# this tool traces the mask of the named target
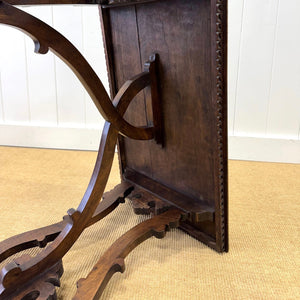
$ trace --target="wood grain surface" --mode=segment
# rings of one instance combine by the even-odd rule
[[[189,211],[191,216],[187,222],[186,228],[195,228],[190,233],[219,251],[227,251],[227,144],[227,1],[206,0],[185,2],[178,0],[158,1],[146,4],[139,4],[111,9],[101,8],[103,30],[112,91],[113,95],[127,78],[142,70],[142,63],[150,52],[158,53],[160,60],[159,71],[163,124],[164,148],[150,141],[136,141],[119,137],[121,169],[125,179],[138,184],[159,197]],[[153,122],[151,105],[145,93],[140,95],[126,113],[124,117],[138,125],[148,125]],[[204,207],[215,214],[215,218],[199,221]]]

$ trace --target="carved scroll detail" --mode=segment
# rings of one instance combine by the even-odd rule
[[[158,215],[170,209],[173,205],[162,200],[151,193],[140,187],[135,187],[134,192],[130,194],[128,198],[131,202],[135,213],[138,214],[150,215],[151,214]]]
[[[60,261],[47,270],[47,271],[37,278],[32,280],[31,282],[22,289],[19,289],[19,287],[16,287],[14,292],[6,299],[27,300],[57,300],[56,287],[60,287],[60,278],[63,274],[63,270],[62,261]],[[14,261],[13,264],[18,265],[22,264],[26,261],[32,258],[28,255],[24,255]]]

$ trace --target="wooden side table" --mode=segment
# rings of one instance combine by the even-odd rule
[[[36,256],[23,255],[2,268],[0,278],[0,299],[56,299],[55,286],[59,286],[59,279],[63,272],[62,259],[85,229],[106,216],[128,197],[132,201],[135,212],[139,214],[151,214],[151,218],[128,231],[111,246],[86,278],[79,280],[77,292],[73,299],[98,299],[111,276],[116,272],[124,270],[124,258],[138,245],[151,236],[162,238],[170,227],[178,227],[218,252],[228,252],[227,178],[227,0],[99,0],[95,1],[71,0],[9,0],[0,2],[0,22],[20,29],[34,40],[36,52],[44,54],[51,50],[70,67],[89,93],[100,113],[106,119],[97,160],[91,180],[78,209],[70,209],[61,222],[12,237],[0,243],[0,262],[23,250],[38,246],[44,249]],[[13,6],[17,4],[99,4],[112,97],[108,96],[100,80],[79,51],[63,36],[45,23]],[[103,194],[110,172],[116,143],[118,146],[122,183],[110,192]]]

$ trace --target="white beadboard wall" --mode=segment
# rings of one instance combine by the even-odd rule
[[[229,120],[229,155],[231,159],[300,163],[300,19],[298,15],[300,8],[300,0],[229,0],[229,68],[228,72]],[[102,127],[104,123],[88,95],[81,86],[78,80],[64,64],[50,53],[43,55],[33,54],[33,42],[17,30],[0,25],[0,145],[97,150]],[[107,74],[97,6],[69,6],[32,6],[21,8],[38,17],[61,32],[75,44],[94,68],[108,90]]]
[[[0,144],[21,146],[72,149],[79,149],[96,150],[98,146],[104,121],[87,93],[71,70],[59,59],[50,52],[46,55],[34,54],[34,46],[31,39],[19,31],[7,26],[0,25],[0,38],[1,42],[0,53],[1,96],[0,125]],[[84,55],[88,61],[93,67],[108,91],[108,80],[97,6],[64,6],[29,6],[20,8],[39,18],[55,28],[70,40]]]

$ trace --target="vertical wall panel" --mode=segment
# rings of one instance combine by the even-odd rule
[[[245,0],[229,0],[228,3],[229,10],[228,27],[228,84],[228,125],[229,135],[233,135],[234,123],[234,118],[236,98],[236,87],[237,87],[240,53],[242,30],[242,24],[244,8],[244,4]]]
[[[57,94],[58,116],[58,125],[77,126],[82,126],[85,122],[85,108],[84,89],[80,82],[68,67],[57,57],[55,57]],[[68,39],[82,52],[83,48],[82,27],[82,22],[81,7],[79,6],[74,7],[66,6],[53,6],[53,26]]]
[[[56,89],[55,74],[54,56],[50,51],[45,55],[38,54],[34,53],[34,45],[32,40],[28,36],[26,39],[27,67],[29,98],[31,117],[31,124],[48,125],[57,125]],[[32,6],[23,8],[27,12],[37,17],[52,27],[52,8],[49,6]]]
[[[280,0],[278,20],[278,26],[275,45],[275,50],[273,74],[271,87],[267,133],[270,136],[298,139],[300,123],[300,42],[300,35],[299,0]]]
[[[261,136],[265,134],[266,126],[266,120],[268,112],[268,104],[270,88],[272,67],[274,48],[274,44],[277,16],[278,0],[246,0],[244,10],[242,43],[240,55],[239,74],[237,85],[237,99],[235,111],[234,135],[246,135]]]
[[[100,22],[98,10],[93,6],[84,6],[82,9],[83,33],[83,41],[84,55],[87,60],[93,68],[97,74],[104,85],[107,91],[109,91],[109,86],[105,58],[103,43],[101,32]],[[89,93],[85,92],[86,118],[86,127],[103,127],[104,121],[88,94]]]
[[[19,31],[4,25],[0,25],[0,38],[1,42],[0,53],[0,67],[3,102],[3,106],[5,118],[5,122],[19,123],[30,122],[30,109],[28,101],[27,77],[26,62],[25,41],[24,34]]]

